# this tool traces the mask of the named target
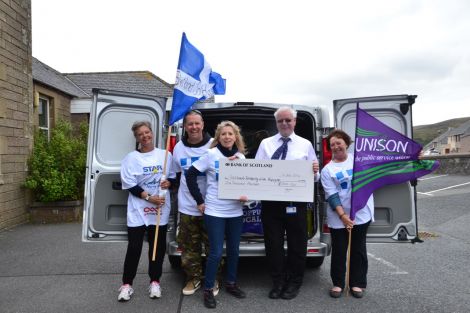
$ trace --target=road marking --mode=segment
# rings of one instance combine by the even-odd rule
[[[433,197],[433,195],[428,193],[422,192],[418,192],[416,193],[420,194]]]
[[[466,183],[460,184],[451,186],[444,188],[431,191],[428,191],[427,194],[433,193],[436,192],[445,190],[454,188],[470,184],[470,182],[468,182]]]
[[[409,274],[408,272],[404,271],[403,271],[397,266],[388,261],[384,260],[383,258],[377,257],[374,255],[368,252],[367,255],[372,258],[386,266],[396,271],[391,273],[391,274],[404,275]]]
[[[445,175],[440,175],[431,177],[423,178],[419,178],[418,181],[422,181],[426,180],[433,179],[441,177],[448,176],[448,174],[443,174]]]

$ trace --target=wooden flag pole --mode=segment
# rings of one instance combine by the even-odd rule
[[[162,206],[160,205],[161,206],[157,206],[157,218],[155,232],[155,236],[154,240],[153,247],[152,261],[155,261],[156,257],[157,242],[158,238],[160,220],[161,216],[161,212]],[[165,156],[164,158],[163,175],[167,176],[166,175],[167,161],[168,159],[169,147],[171,136],[171,125],[169,125],[168,128],[166,146]]]
[[[346,278],[345,290],[346,288],[346,296],[350,295],[349,294],[349,286],[350,268],[350,261],[351,247],[352,229],[348,229],[349,234],[348,237],[349,237],[348,240],[347,259],[347,263]]]

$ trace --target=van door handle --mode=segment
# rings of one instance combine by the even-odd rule
[[[112,189],[115,190],[122,190],[122,183],[119,181],[115,181],[113,182],[112,183]]]

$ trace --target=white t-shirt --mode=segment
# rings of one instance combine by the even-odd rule
[[[291,139],[288,143],[288,149],[287,154],[285,160],[304,160],[317,161],[317,158],[311,142],[306,139],[302,137],[298,136],[293,132],[289,137]],[[277,149],[282,145],[283,141],[281,139],[282,137],[279,133],[273,136],[263,139],[258,149],[256,155],[254,159],[269,160]],[[313,180],[318,181],[320,177],[319,173],[316,173]]]
[[[211,138],[206,144],[200,147],[191,147],[185,146],[183,142],[181,141],[177,143],[173,151],[173,168],[176,173],[182,173],[181,175],[180,184],[178,192],[178,209],[181,213],[193,216],[202,216],[201,212],[197,208],[197,203],[191,195],[187,186],[185,174],[194,162],[198,160],[201,156],[207,152],[213,139]],[[206,193],[206,174],[203,173],[197,177],[197,182],[202,195],[204,197]]]
[[[151,151],[146,153],[141,153],[137,151],[133,151],[126,155],[121,164],[121,180],[123,189],[128,189],[138,185],[151,195],[157,195],[163,170],[165,154],[165,150],[155,148]],[[135,196],[129,193],[127,205],[127,226],[134,227],[145,225],[156,225],[157,214],[156,205],[150,202]],[[167,191],[165,203],[162,209],[160,225],[167,225],[170,211],[170,193]],[[168,165],[166,172],[167,178],[174,178],[175,174]],[[167,164],[171,164],[172,160],[171,152],[168,156]]]
[[[333,194],[338,193],[343,208],[346,214],[350,215],[351,201],[351,184],[353,169],[353,155],[348,153],[348,158],[342,162],[337,162],[331,161],[321,170],[321,182],[325,192],[326,200]],[[355,223],[357,225],[365,224],[369,221],[374,221],[374,202],[373,195],[371,195],[368,200],[366,206],[360,210],[356,212]],[[328,204],[327,213],[329,227],[336,229],[344,228],[344,224],[340,219],[337,213]]]
[[[243,212],[242,205],[239,200],[218,199],[218,186],[219,164],[219,160],[228,159],[215,147],[208,150],[200,159],[193,163],[193,165],[198,171],[206,173],[207,179],[207,188],[205,200],[205,210],[204,214],[213,216],[226,218],[242,216]],[[236,153],[237,157],[241,159],[245,159],[244,155],[240,153]]]

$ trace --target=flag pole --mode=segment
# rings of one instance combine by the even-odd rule
[[[351,245],[352,235],[352,228],[347,231],[349,232],[348,237],[347,259],[346,266],[346,295],[350,294],[349,293],[349,288],[350,266]],[[353,188],[354,188],[355,162],[356,150],[354,146],[353,161],[353,177],[351,181],[351,199],[350,218],[353,208],[353,195],[354,197]],[[357,101],[356,110],[356,119],[355,132],[355,136],[354,141],[357,137],[358,117],[359,101],[358,103]]]
[[[158,237],[160,220],[161,216],[161,210],[162,206],[160,205],[161,206],[157,206],[157,217],[153,247],[152,261],[155,261],[156,257],[156,253]],[[168,159],[169,148],[171,136],[171,125],[168,125],[167,139],[166,144],[166,149],[165,153],[163,171],[163,175],[166,176],[167,161]],[[160,193],[158,196],[160,197]],[[160,183],[161,185],[161,180]]]
[[[352,229],[348,229],[348,239],[347,258],[347,264],[346,279],[346,283],[345,287],[346,291],[346,296],[350,295],[349,294],[349,287],[350,269],[350,261],[351,247]]]

